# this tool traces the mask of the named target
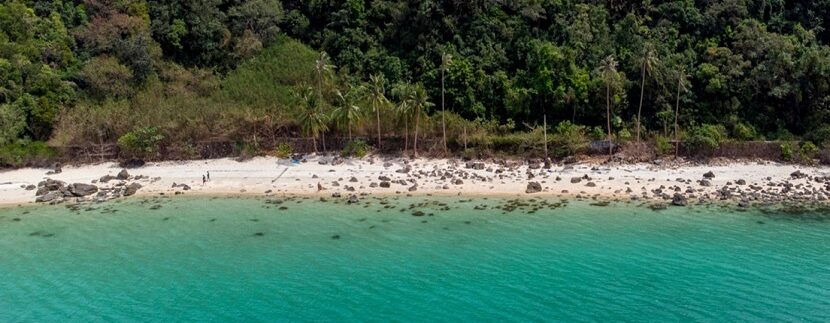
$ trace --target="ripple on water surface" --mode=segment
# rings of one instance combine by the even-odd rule
[[[830,220],[817,212],[768,209],[739,212],[719,207],[672,208],[656,212],[639,205],[615,203],[606,206],[556,200],[461,199],[388,197],[364,199],[355,206],[332,199],[298,198],[274,199],[236,198],[130,200],[76,207],[31,207],[0,210],[0,321],[103,321],[137,319],[154,321],[253,320],[424,321],[443,320],[676,321],[680,320],[749,321],[830,321]]]

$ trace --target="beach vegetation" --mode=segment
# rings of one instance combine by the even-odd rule
[[[705,2],[514,1],[487,3],[439,0],[423,4],[404,0],[342,1],[221,0],[196,2],[145,0],[95,1],[11,0],[0,3],[0,145],[50,145],[57,154],[74,151],[65,147],[121,146],[122,158],[190,158],[214,143],[243,144],[247,149],[225,149],[237,153],[268,152],[287,139],[308,138],[317,152],[336,142],[335,152],[361,137],[375,151],[414,154],[464,154],[471,149],[478,155],[495,153],[546,155],[546,145],[553,144],[553,156],[583,153],[591,140],[653,142],[660,153],[670,137],[676,153],[710,152],[726,141],[811,141],[820,150],[830,144],[830,113],[830,29],[821,18],[830,15],[826,5],[808,1],[782,6],[735,0],[725,4]],[[143,142],[148,128],[161,138],[150,147]]]
[[[356,157],[361,158],[366,156],[370,152],[371,148],[368,143],[360,139],[356,139],[348,142],[341,152],[341,156],[346,157]]]
[[[124,155],[136,158],[152,158],[159,150],[160,144],[164,139],[164,135],[160,133],[158,129],[154,127],[142,127],[126,133],[118,139],[118,145]]]
[[[277,146],[275,150],[274,155],[274,156],[280,158],[287,158],[291,157],[294,153],[294,150],[292,145],[288,143],[282,143],[278,145]]]

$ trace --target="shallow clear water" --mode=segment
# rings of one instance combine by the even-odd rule
[[[676,208],[658,212],[623,203],[602,207],[573,202],[561,207],[547,205],[520,206],[508,213],[494,208],[507,202],[496,199],[468,201],[444,198],[387,199],[386,209],[379,199],[366,199],[359,207],[299,198],[272,205],[261,199],[184,199],[128,200],[73,210],[63,207],[0,209],[0,322],[31,321],[401,321],[796,321],[830,321],[830,221],[821,215],[810,218],[736,211],[715,207]],[[422,217],[412,216],[411,203],[425,203]],[[473,209],[486,204],[487,210]]]

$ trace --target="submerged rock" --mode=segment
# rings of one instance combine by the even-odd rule
[[[677,193],[679,194],[674,194],[673,198],[672,199],[672,205],[679,206],[687,206],[688,202],[687,198],[681,194]]]

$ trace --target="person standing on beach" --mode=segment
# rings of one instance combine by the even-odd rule
[[[204,186],[206,182],[206,178],[204,174],[202,177],[203,185]]]
[[[207,176],[207,181],[210,181],[210,175],[209,171],[207,171],[207,175],[206,178]]]

